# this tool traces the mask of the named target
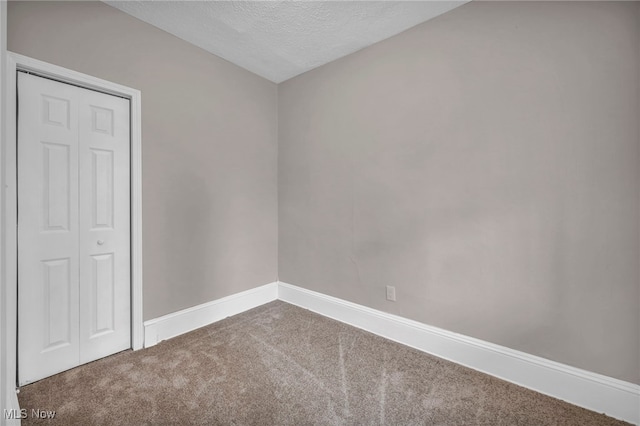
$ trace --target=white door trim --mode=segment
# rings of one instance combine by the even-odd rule
[[[1,225],[3,263],[4,269],[0,278],[2,287],[5,291],[2,309],[6,314],[6,333],[7,376],[8,386],[12,386],[16,381],[17,289],[17,213],[16,148],[17,144],[16,121],[17,116],[16,101],[16,72],[20,70],[33,72],[41,76],[130,99],[131,105],[131,268],[131,323],[132,349],[137,350],[143,347],[144,331],[143,327],[142,278],[142,205],[141,142],[141,91],[11,52],[7,52],[6,61],[6,112],[5,133],[2,139],[2,221]]]
[[[6,249],[4,241],[0,241],[0,359],[0,413],[0,426],[20,425],[20,420],[16,418],[12,419],[5,419],[4,410],[18,410],[19,406],[15,390],[15,360],[16,354],[14,345],[12,353],[8,353],[9,342],[15,342],[15,338],[8,329],[7,319],[11,316],[5,311],[6,288],[3,284],[4,266],[4,256]],[[0,1],[0,129],[5,129],[7,105],[6,100],[6,78],[5,74],[7,55],[6,47],[7,33],[7,1]],[[4,223],[6,223],[3,211],[4,207],[4,197],[0,197],[0,219],[2,236],[5,232]],[[4,158],[4,144],[0,148],[0,188],[4,188],[3,167],[1,162]],[[0,132],[0,141],[5,141],[5,135]]]

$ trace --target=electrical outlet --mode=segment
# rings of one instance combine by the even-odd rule
[[[396,301],[396,294],[395,287],[393,286],[386,286],[386,296],[387,300],[392,301]]]

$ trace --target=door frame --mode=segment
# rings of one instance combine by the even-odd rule
[[[17,265],[17,108],[17,71],[25,71],[66,83],[130,99],[130,145],[131,155],[130,160],[131,174],[130,179],[131,215],[131,342],[133,350],[142,349],[144,341],[143,317],[142,232],[141,107],[141,91],[114,83],[15,53],[7,51],[6,64],[6,113],[5,132],[2,139],[2,207],[1,240],[3,257],[2,261],[3,269],[0,279],[6,296],[2,303],[6,321],[6,344],[5,351],[6,359],[7,387],[17,388],[17,292],[18,288]]]

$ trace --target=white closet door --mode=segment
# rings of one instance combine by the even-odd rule
[[[78,243],[79,239],[78,208],[78,106],[75,87],[54,82],[46,79],[19,73],[18,168],[19,202],[18,214],[19,238],[18,251],[19,307],[18,311],[19,381],[24,384],[73,367],[79,364],[79,260]]]
[[[130,121],[128,100],[88,90],[82,90],[79,105],[79,137],[81,142],[79,148],[80,264],[80,363],[86,363],[126,349],[130,347],[130,240],[129,152]]]
[[[35,76],[19,73],[18,78],[18,374],[21,386],[98,358],[130,347],[129,150],[129,102],[123,99]]]

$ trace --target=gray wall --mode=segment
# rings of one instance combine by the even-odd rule
[[[10,2],[8,9],[8,50],[142,90],[144,319],[149,319],[274,281],[277,277],[277,134],[276,85],[100,2]]]
[[[392,38],[279,85],[279,277],[283,281],[464,334],[635,383],[640,383],[639,259],[640,105],[640,3],[473,2]],[[397,286],[397,303],[385,301],[385,285]]]

